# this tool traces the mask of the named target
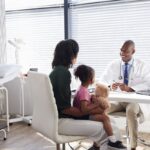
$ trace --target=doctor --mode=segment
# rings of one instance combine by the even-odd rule
[[[120,52],[121,60],[117,60],[110,63],[101,78],[101,82],[105,83],[106,84],[112,88],[112,90],[116,90],[118,89],[122,91],[131,92],[147,89],[149,88],[150,82],[150,72],[148,68],[145,63],[138,59],[134,58],[133,57],[133,56],[135,52],[135,45],[133,41],[129,40],[127,40],[123,45],[120,50]],[[138,125],[137,116],[140,115],[141,117],[145,115],[145,109],[142,104],[142,106],[136,103],[130,102],[132,103],[120,102],[114,102],[116,103],[112,103],[109,112],[126,111],[126,114],[128,122],[129,131],[131,146],[132,150],[136,150],[137,145],[138,131]]]

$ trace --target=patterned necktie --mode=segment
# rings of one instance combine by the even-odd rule
[[[128,63],[125,63],[124,78],[124,84],[128,85]]]

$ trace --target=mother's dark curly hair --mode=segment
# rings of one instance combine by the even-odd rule
[[[52,68],[56,67],[57,66],[62,65],[68,68],[72,66],[72,60],[77,57],[78,51],[79,53],[79,48],[78,44],[75,40],[71,39],[67,39],[69,40],[63,40],[59,42],[56,46],[54,53],[54,58],[52,62]]]

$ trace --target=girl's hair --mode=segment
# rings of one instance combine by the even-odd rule
[[[74,74],[76,78],[79,78],[82,83],[85,83],[90,80],[93,80],[95,72],[93,68],[89,66],[84,65],[80,65],[74,70]]]
[[[72,59],[76,58],[79,51],[79,47],[77,42],[76,41],[72,39],[67,39],[69,40],[63,40],[59,42],[56,46],[54,53],[54,58],[52,62],[52,68],[56,67],[57,66],[62,65],[68,68],[72,66]]]

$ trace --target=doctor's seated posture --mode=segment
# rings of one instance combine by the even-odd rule
[[[84,113],[79,109],[75,107],[71,106],[71,92],[70,88],[71,80],[71,73],[69,72],[69,68],[74,64],[75,64],[76,60],[79,50],[78,43],[74,40],[70,39],[68,40],[64,40],[59,42],[56,47],[55,49],[53,62],[52,63],[52,67],[53,69],[49,76],[53,87],[54,95],[55,98],[59,116],[59,120],[58,125],[59,134],[75,136],[85,136],[91,139],[96,144],[89,150],[94,150],[98,148],[100,150],[108,150],[107,145],[108,141],[106,132],[105,131],[101,122],[94,121],[82,119],[78,119],[79,117],[81,118],[88,115],[88,113]],[[115,135],[118,141],[120,136],[118,128],[113,125],[112,126]]]
[[[129,92],[134,92],[146,89],[148,89],[150,84],[150,72],[148,68],[144,62],[140,60],[133,57],[133,56],[135,52],[135,45],[133,41],[129,40],[127,40],[123,45],[120,50],[120,52],[121,60],[116,60],[110,63],[101,78],[101,82],[102,82],[111,87],[112,90],[118,90]],[[131,150],[136,150],[137,145],[138,131],[138,123],[137,116],[141,116],[140,117],[141,120],[144,114],[145,116],[143,107],[140,107],[140,104],[132,102],[131,103],[123,102],[113,102],[115,103],[111,103],[111,107],[110,108],[109,113],[122,111],[126,111],[126,114],[129,131]]]

